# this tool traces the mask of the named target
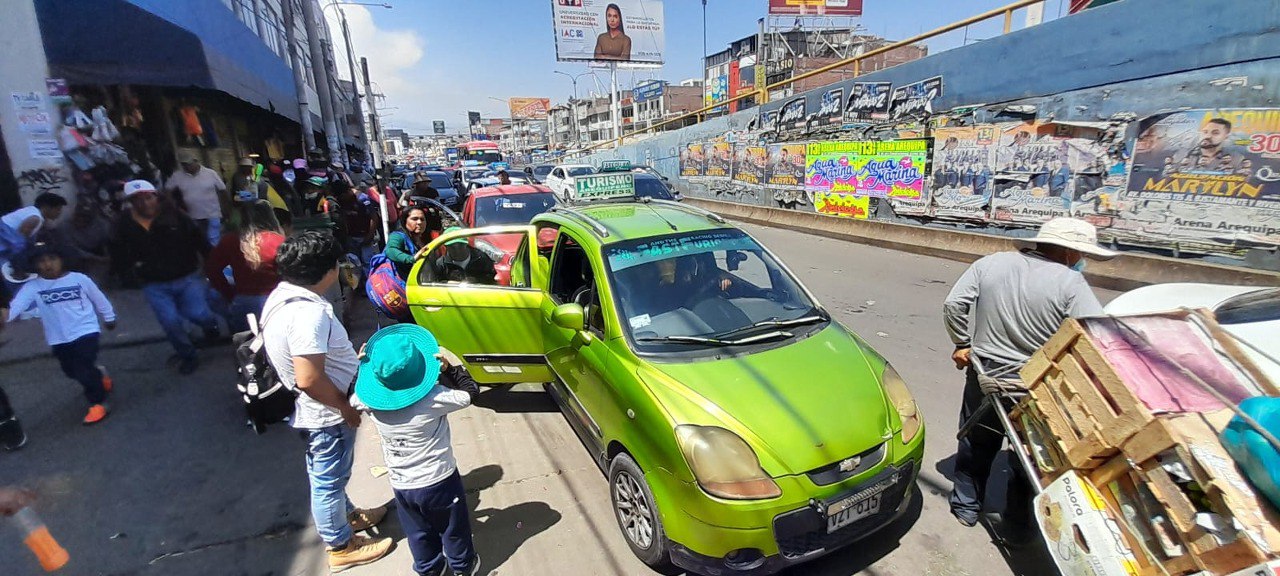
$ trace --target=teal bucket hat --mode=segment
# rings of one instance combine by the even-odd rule
[[[376,332],[367,343],[356,381],[356,393],[360,400],[371,409],[385,411],[397,410],[410,406],[425,397],[435,385],[439,378],[441,367],[436,355],[439,351],[439,345],[433,334],[421,326],[410,324],[396,324]]]

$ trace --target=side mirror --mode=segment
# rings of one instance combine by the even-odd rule
[[[585,326],[585,311],[581,305],[574,303],[566,303],[556,307],[552,315],[552,322],[559,327],[567,330],[580,331],[584,330]]]
[[[726,261],[727,267],[729,271],[737,271],[739,268],[741,263],[749,259],[746,255],[738,251],[731,251],[727,253]]]

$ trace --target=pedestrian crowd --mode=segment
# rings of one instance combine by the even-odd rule
[[[369,414],[382,440],[397,512],[419,574],[478,574],[480,561],[472,545],[466,498],[451,448],[447,414],[471,405],[480,391],[461,363],[425,329],[410,323],[398,323],[373,335],[358,355],[347,330],[345,298],[333,294],[355,289],[358,279],[341,288],[342,278],[367,265],[377,252],[394,264],[402,286],[417,253],[444,230],[440,211],[415,204],[415,200],[439,197],[427,182],[400,199],[391,188],[365,187],[341,165],[315,157],[265,165],[246,157],[227,181],[194,157],[179,158],[179,169],[162,182],[135,180],[124,183],[110,198],[121,208],[108,222],[100,212],[79,205],[69,223],[58,223],[67,200],[57,194],[42,194],[33,204],[0,217],[0,260],[5,261],[5,281],[0,284],[0,323],[37,318],[64,374],[82,387],[88,407],[82,423],[94,426],[108,417],[113,380],[98,362],[101,331],[116,329],[117,312],[99,284],[140,289],[173,350],[168,366],[184,376],[199,370],[201,348],[229,342],[231,333],[259,333],[265,354],[279,381],[296,394],[289,424],[302,435],[315,529],[327,547],[328,564],[335,571],[373,562],[391,553],[393,540],[363,535],[386,517],[387,507],[357,508],[345,494],[354,459],[354,439],[364,414]],[[21,449],[28,439],[7,397],[0,388],[0,447]],[[0,488],[0,514],[11,514],[34,497],[30,492]],[[396,216],[393,235],[382,238],[383,215]]]

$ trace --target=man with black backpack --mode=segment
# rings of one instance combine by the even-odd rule
[[[354,534],[376,526],[386,516],[387,508],[355,509],[345,493],[353,465],[356,430],[361,416],[348,402],[349,391],[360,364],[347,332],[323,295],[338,281],[338,265],[345,253],[333,235],[323,231],[308,231],[284,241],[277,251],[277,268],[282,281],[265,302],[262,335],[267,357],[282,383],[301,392],[297,397],[292,426],[300,430],[307,443],[307,465],[311,491],[311,507],[317,531],[327,545],[329,567],[335,571],[373,562],[389,554],[394,542],[387,538],[374,539]]]

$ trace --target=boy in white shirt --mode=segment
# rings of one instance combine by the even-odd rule
[[[27,255],[38,276],[24,284],[11,301],[9,310],[0,310],[5,321],[11,322],[33,306],[39,310],[46,338],[65,375],[77,381],[83,388],[90,407],[82,422],[86,425],[96,424],[107,416],[106,395],[111,389],[111,382],[97,366],[100,331],[98,316],[102,318],[108,330],[115,330],[116,315],[109,301],[93,281],[83,274],[66,270],[61,252],[54,246],[40,242],[30,249]]]

